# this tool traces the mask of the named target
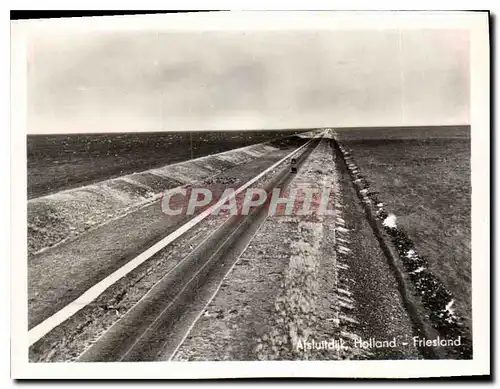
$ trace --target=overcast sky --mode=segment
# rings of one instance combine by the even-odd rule
[[[28,133],[35,133],[158,130],[190,130],[309,127],[429,125],[469,124],[469,47],[467,31],[437,30],[367,30],[363,31],[227,32],[159,32],[95,32],[39,37],[30,41],[28,59]]]

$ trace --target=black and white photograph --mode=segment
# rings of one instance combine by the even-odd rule
[[[13,250],[12,339],[14,371],[33,377],[159,378],[330,377],[408,377],[470,374],[489,371],[489,304],[478,304],[489,299],[489,69],[488,12],[220,12],[216,11],[12,20],[13,143],[17,144],[12,209],[18,209],[12,228],[18,243]],[[406,362],[398,373],[390,364]]]

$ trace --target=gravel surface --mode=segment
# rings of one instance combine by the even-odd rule
[[[418,350],[413,346],[411,339],[414,333],[412,324],[404,307],[402,299],[397,287],[396,280],[384,254],[375,238],[357,198],[347,170],[342,168],[342,164],[339,159],[340,180],[341,194],[344,201],[343,206],[343,213],[346,225],[350,232],[350,251],[348,257],[350,284],[357,303],[358,333],[362,339],[391,340],[396,338],[398,347],[383,347],[370,350],[369,359],[417,359],[421,358]]]
[[[334,189],[330,195],[328,208],[334,211],[334,215],[282,216],[277,215],[268,217],[225,281],[218,293],[200,318],[175,356],[174,360],[328,360],[351,359],[420,359],[419,351],[410,344],[403,345],[412,335],[412,325],[403,306],[393,275],[364,217],[347,175],[336,163],[328,141],[323,141],[304,164],[290,185],[289,190],[304,185],[312,187],[328,186]],[[363,346],[361,342],[376,341],[386,342],[384,347]],[[395,346],[389,345],[389,341],[395,342]]]
[[[152,287],[160,279],[228,218],[223,215],[209,217],[147,261],[107,290],[94,301],[36,343],[30,349],[30,362],[40,362],[73,361],[140,300]],[[66,261],[65,270],[74,272],[76,267],[83,265],[80,260],[83,253],[73,247],[79,243],[75,241],[44,253],[31,264],[32,271],[38,275],[36,281],[32,276],[30,286],[30,307],[41,312],[47,293],[41,293],[39,288],[49,288],[51,295],[62,293],[59,289],[61,281],[52,275],[62,273],[53,264],[62,267],[62,261]],[[130,247],[131,233],[136,233],[144,238],[150,232],[147,228],[154,221],[161,224],[157,219],[167,217],[161,212],[160,204],[145,207],[143,212],[130,214],[129,218],[136,221],[129,226],[132,230],[128,232],[124,225],[116,232],[112,223],[108,225],[106,234],[96,234],[95,239],[101,239],[100,244],[94,244],[90,234],[85,236],[92,241],[81,238],[83,247],[96,247],[106,261],[121,261],[134,255],[115,254],[117,248],[106,246],[112,240],[117,247],[124,247],[118,243],[126,239]],[[254,176],[256,171],[261,171],[291,151],[284,148],[248,164],[242,165],[221,174],[215,179],[210,179],[204,184],[213,189],[238,186]],[[87,253],[85,268],[79,273],[86,275],[82,279],[93,281],[92,271],[102,265],[99,257]],[[70,277],[63,277],[63,291],[65,296],[69,293],[80,293],[75,285],[76,280],[74,275]],[[265,174],[254,186],[261,186],[273,176]],[[63,248],[75,257],[60,255]],[[66,285],[68,280],[73,280],[73,285]],[[51,257],[51,253],[57,257],[55,262]],[[109,238],[112,231],[116,236]],[[64,288],[70,288],[68,292],[64,292]],[[137,229],[141,224],[144,228]]]
[[[308,216],[282,216],[278,214],[267,219],[237,263],[213,301],[209,305],[175,356],[175,360],[257,360],[336,359],[353,357],[357,354],[348,346],[351,339],[357,337],[348,331],[348,325],[355,321],[352,315],[344,315],[344,310],[338,300],[343,299],[343,306],[350,308],[349,290],[338,291],[337,247],[335,243],[336,216],[330,216],[313,214]],[[328,142],[323,141],[301,168],[290,185],[289,190],[305,185],[316,188],[331,185],[335,170]],[[338,343],[341,338],[346,342],[346,348],[334,347],[330,349],[307,349],[306,343],[328,341],[333,339]],[[335,193],[331,193],[329,200],[330,209],[335,209]]]

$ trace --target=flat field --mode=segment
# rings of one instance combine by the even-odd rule
[[[471,214],[470,147],[470,126],[343,129],[338,130],[340,140],[351,148],[354,159],[373,190],[380,193],[376,196],[385,203],[385,209],[397,215],[397,224],[405,230],[413,241],[419,253],[426,257],[434,274],[440,278],[455,296],[457,312],[464,317],[471,329],[471,231],[470,218]]]
[[[216,131],[194,132],[161,132],[85,134],[27,135],[28,198],[34,198],[62,190],[91,184],[95,182],[191,159],[271,140],[305,130],[269,130],[265,131]]]

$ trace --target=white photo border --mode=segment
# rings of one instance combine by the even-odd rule
[[[456,376],[489,374],[490,358],[490,111],[489,16],[487,12],[333,12],[230,12],[102,17],[47,20],[11,21],[11,28],[11,374],[12,378],[148,378],[209,378],[298,377],[395,378]],[[400,28],[467,29],[470,33],[470,69],[471,83],[470,108],[472,143],[471,147],[472,219],[472,287],[474,356],[472,360],[327,361],[223,362],[59,363],[28,363],[27,287],[26,132],[26,43],[31,35],[50,30],[83,29],[125,30],[164,29],[168,19],[168,29],[179,31],[258,29],[270,31],[288,29],[343,29]]]

